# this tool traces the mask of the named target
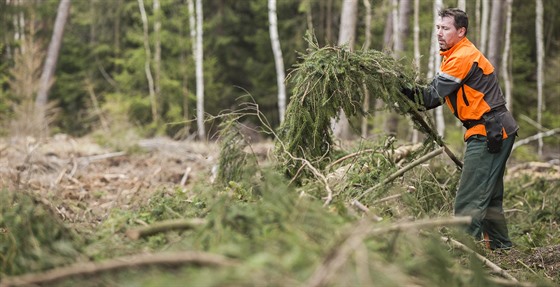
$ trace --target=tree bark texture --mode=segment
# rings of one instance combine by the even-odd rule
[[[285,71],[283,57],[278,32],[277,21],[277,17],[276,0],[269,0],[268,3],[269,30],[272,48],[275,62],[277,82],[278,94],[278,101],[279,119],[281,124],[283,121],[286,108],[286,90],[284,81],[285,77]]]
[[[61,0],[59,4],[52,37],[49,45],[47,54],[40,81],[37,97],[35,103],[39,110],[44,109],[48,100],[48,92],[54,79],[54,74],[63,38],[64,29],[70,10],[71,5],[70,0]]]

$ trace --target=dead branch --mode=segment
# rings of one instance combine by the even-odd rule
[[[512,150],[520,146],[531,142],[542,138],[544,137],[551,136],[557,133],[560,133],[560,128],[556,128],[556,129],[549,130],[544,132],[541,132],[529,137],[523,139],[514,143]]]
[[[333,162],[327,165],[325,169],[328,170],[333,166],[340,163],[341,162],[356,156],[369,152],[373,152],[376,150],[372,149],[365,149],[367,150],[363,150],[356,152],[352,153],[340,158]]]
[[[361,198],[365,195],[390,182],[402,175],[407,171],[418,165],[419,165],[432,158],[440,154],[444,151],[444,148],[442,147],[427,154],[417,159],[413,162],[392,174],[381,182],[365,191],[360,195],[355,198],[355,200],[359,200]]]
[[[485,257],[476,252],[458,241],[453,239],[449,237],[441,237],[442,241],[449,243],[454,247],[459,249],[471,255],[475,256],[494,272],[502,277],[514,282],[519,282],[516,278],[512,276],[506,271],[502,269],[494,263],[489,260]]]
[[[459,169],[463,169],[463,165],[462,161],[460,161],[443,141],[441,137],[437,132],[432,129],[425,119],[421,116],[419,112],[414,109],[410,111],[410,114],[414,121],[415,121],[420,125],[427,131],[429,132],[429,136],[433,139],[442,147],[443,147],[445,152],[450,158],[457,166]]]
[[[354,251],[358,248],[367,237],[391,232],[447,225],[468,224],[472,221],[471,217],[455,217],[451,218],[440,218],[423,220],[393,224],[388,226],[378,227],[372,228],[372,220],[363,220],[354,226],[346,236],[342,239],[340,243],[333,246],[327,254],[322,264],[317,267],[305,285],[309,287],[327,286],[331,279],[346,262]]]
[[[191,264],[205,266],[218,266],[218,267],[234,265],[236,262],[224,256],[209,253],[199,252],[174,252],[172,253],[167,253],[145,254],[121,257],[112,259],[102,262],[94,262],[78,263],[68,266],[49,270],[44,272],[6,278],[0,283],[0,287],[19,286],[25,286],[51,283],[75,276],[91,275],[128,268],[133,268],[158,265],[171,265],[173,266]]]
[[[115,157],[119,157],[124,155],[127,153],[125,152],[113,152],[111,153],[103,154],[99,155],[95,155],[83,157],[78,158],[78,160],[87,162],[89,163],[90,162],[102,160],[111,158]]]
[[[416,192],[416,188],[412,186],[409,186],[406,191],[402,193],[389,196],[386,197],[375,201],[371,204],[376,204],[391,200],[396,199],[401,197],[405,194],[414,192],[415,190]]]
[[[162,221],[151,225],[128,230],[126,231],[126,235],[133,240],[163,232],[174,230],[181,230],[192,229],[205,224],[206,222],[204,219],[196,218],[186,220],[184,219]]]

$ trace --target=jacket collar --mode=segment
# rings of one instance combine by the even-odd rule
[[[470,43],[470,41],[466,38],[468,37],[465,37],[462,39],[449,49],[447,50],[440,50],[440,55],[446,57],[447,57],[462,46],[464,46]]]

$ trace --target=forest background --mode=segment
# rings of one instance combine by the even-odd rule
[[[165,285],[184,281],[201,286],[298,286],[362,285],[367,286],[556,286],[560,279],[559,179],[560,171],[560,61],[559,4],[553,0],[475,0],[469,1],[353,0],[0,0],[0,245],[0,286],[46,284],[57,279],[64,286]],[[338,57],[327,58],[350,70],[334,71],[342,80],[374,70],[374,78],[402,66],[417,67],[418,81],[427,81],[435,74],[438,60],[434,44],[434,7],[457,6],[464,6],[471,19],[468,37],[484,52],[496,68],[504,92],[521,129],[506,173],[504,206],[515,247],[511,252],[494,252],[455,231],[451,225],[464,224],[467,219],[453,217],[453,199],[461,172],[447,157],[431,160],[445,151],[433,148],[436,142],[461,155],[463,148],[462,127],[444,107],[429,112],[444,140],[423,140],[400,109],[382,102],[405,101],[401,96],[374,94],[362,101],[365,117],[351,117],[345,133],[337,134],[336,146],[330,145],[330,125],[316,137],[300,136],[310,125],[304,122],[307,110],[292,109],[291,120],[282,121],[284,109],[305,107],[282,102],[302,96],[307,71],[317,71],[315,62],[300,63],[340,54],[353,59],[375,59],[388,64],[343,62]],[[340,100],[368,94],[355,84],[350,91],[335,91],[328,102],[315,88],[311,93],[336,113]],[[399,90],[395,78],[382,82],[385,93]],[[317,39],[316,47],[306,40],[309,31]],[[319,108],[315,119],[328,124]],[[345,126],[345,120],[339,120],[332,131]],[[103,276],[78,277],[87,272]],[[137,266],[152,266],[138,271]]]
[[[71,3],[53,79],[49,83],[48,97],[53,115],[48,121],[50,132],[80,136],[101,130],[106,133],[119,133],[132,127],[143,137],[166,135],[177,139],[194,138],[197,133],[197,100],[194,44],[195,24],[189,22],[195,15],[187,0],[141,1],[147,21],[143,23],[139,1],[109,0],[75,1]],[[221,112],[235,110],[246,101],[254,101],[275,128],[280,124],[277,76],[270,37],[267,0],[223,1],[202,1],[204,113],[207,133],[199,134],[214,139],[220,119],[213,118]],[[538,86],[538,54],[535,1],[513,1],[511,12],[511,33],[508,59],[501,59],[505,46],[507,1],[477,1],[463,1],[470,16],[469,38],[495,63],[496,71],[500,74],[502,61],[506,61],[511,90],[510,107],[521,125],[520,137],[524,138],[560,126],[559,82],[560,60],[559,5],[554,1],[543,1],[543,20],[544,56],[542,93]],[[0,93],[0,119],[3,135],[23,132],[38,124],[29,122],[32,127],[21,127],[21,121],[31,112],[24,107],[35,101],[47,48],[52,36],[59,0],[7,0],[0,2],[1,38]],[[286,75],[298,61],[299,53],[305,53],[308,43],[304,40],[306,31],[313,31],[320,46],[336,45],[340,37],[342,1],[282,0],[277,2],[278,33]],[[394,25],[401,25],[400,35],[405,35],[398,56],[414,66],[413,7],[409,0],[405,12],[398,12],[398,1],[360,1],[356,16],[354,49],[360,49],[367,44],[370,48],[389,52],[395,49]],[[434,24],[434,1],[419,1],[418,16],[419,77],[428,80]],[[398,138],[410,140],[412,131],[406,121],[391,125],[390,115],[381,111],[383,107],[378,103],[369,103],[370,110],[366,131],[361,133],[365,138],[377,134],[398,133]],[[461,128],[445,129],[445,139],[461,146]],[[559,137],[545,137],[544,151],[558,154]],[[457,125],[450,112],[442,115],[445,124]],[[353,119],[351,127],[356,135],[360,134],[360,120]],[[537,149],[530,149],[521,156],[533,158]],[[458,1],[442,1],[440,6],[456,6]],[[406,19],[402,25],[393,20],[394,16]],[[288,99],[293,84],[286,80]],[[372,22],[365,24],[369,10]]]

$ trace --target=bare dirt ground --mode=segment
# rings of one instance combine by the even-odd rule
[[[74,138],[64,135],[57,135],[41,142],[31,138],[7,139],[0,139],[0,188],[16,190],[21,189],[31,190],[51,206],[65,222],[72,226],[82,228],[93,227],[104,220],[113,208],[132,209],[145,203],[157,190],[182,188],[187,192],[194,182],[212,182],[218,160],[219,148],[215,143],[181,142],[163,138],[141,140],[137,144],[141,151],[131,153],[119,152],[99,146],[90,138]],[[511,266],[525,266],[538,270],[543,270],[550,278],[560,278],[560,245],[536,248],[531,256],[514,250],[505,254],[493,254],[488,258]],[[253,144],[252,150],[262,158],[271,152],[273,145],[269,142]]]

